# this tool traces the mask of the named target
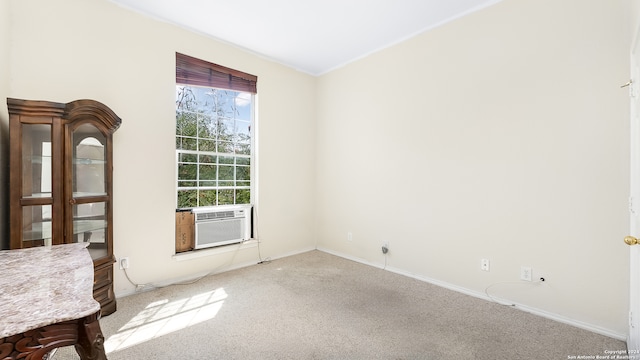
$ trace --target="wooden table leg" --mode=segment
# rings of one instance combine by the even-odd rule
[[[78,341],[75,347],[76,351],[82,360],[107,360],[106,354],[104,348],[104,338],[98,321],[100,316],[100,311],[81,320],[78,327]]]

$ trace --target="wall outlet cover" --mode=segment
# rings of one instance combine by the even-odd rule
[[[527,266],[521,266],[520,277],[521,280],[528,281],[532,281],[532,268]]]
[[[490,271],[490,263],[489,259],[481,259],[481,270],[484,271]]]

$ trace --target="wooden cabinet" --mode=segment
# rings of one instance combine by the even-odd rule
[[[94,264],[94,298],[100,303],[102,315],[109,315],[117,309],[113,289],[113,265],[115,261],[113,252],[112,161],[112,135],[121,123],[120,118],[106,106],[94,100],[78,100],[66,104],[44,101],[21,100],[9,98],[7,102],[10,118],[10,245],[13,249],[69,243],[86,242]]]

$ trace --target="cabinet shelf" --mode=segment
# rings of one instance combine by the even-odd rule
[[[77,158],[73,160],[74,164],[79,165],[103,165],[107,164],[105,160],[100,160],[85,158]]]
[[[38,165],[47,164],[51,164],[51,160],[52,158],[51,156],[41,155],[32,155],[28,156],[25,156],[24,161],[25,163],[29,163]]]
[[[23,240],[28,241],[50,239],[52,238],[52,224],[51,220],[47,220],[39,222],[31,224],[30,229],[25,229],[23,233]],[[104,220],[73,220],[73,234],[75,235],[107,229],[107,222]]]
[[[41,193],[35,193],[28,195],[23,196],[22,199],[39,199],[52,198],[52,193],[50,192],[43,192]]]
[[[73,198],[76,199],[86,198],[95,197],[103,197],[109,195],[105,192],[74,192],[73,194]]]

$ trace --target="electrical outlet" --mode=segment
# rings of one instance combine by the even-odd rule
[[[489,259],[481,259],[481,270],[484,271],[490,271],[490,264]]]
[[[119,263],[119,267],[121,270],[130,268],[129,267],[129,259],[128,257],[124,257],[120,259]]]
[[[348,241],[352,241],[353,239],[353,237],[352,232],[348,232],[347,235],[347,239]]]
[[[389,244],[388,242],[384,242],[382,245],[382,252],[383,254],[387,254],[389,250]]]
[[[528,281],[532,281],[532,268],[530,267],[525,266],[521,266],[520,277],[521,280]]]

